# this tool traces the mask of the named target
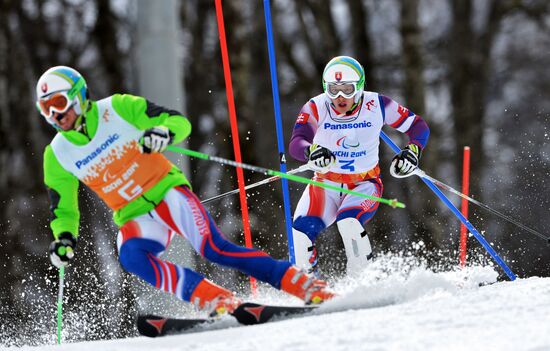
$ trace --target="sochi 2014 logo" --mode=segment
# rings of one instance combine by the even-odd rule
[[[356,140],[345,136],[337,140],[336,144],[340,147],[342,147],[345,149],[356,148],[361,144]]]

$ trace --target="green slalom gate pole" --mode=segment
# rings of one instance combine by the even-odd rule
[[[331,185],[316,181],[306,178],[269,169],[261,167],[238,162],[222,158],[191,150],[178,147],[172,145],[166,149],[170,151],[201,159],[215,162],[256,172],[287,179],[296,182],[320,187],[356,196],[375,201],[394,207],[405,208],[405,205],[396,199],[388,199],[376,197]]]
[[[57,344],[61,344],[62,323],[63,321],[62,315],[63,307],[63,301],[64,279],[64,268],[62,265],[59,269],[59,286],[57,302]]]

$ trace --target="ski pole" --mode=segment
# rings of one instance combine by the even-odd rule
[[[196,151],[186,149],[171,145],[166,150],[183,154],[188,156],[223,164],[273,176],[276,176],[300,183],[312,185],[356,196],[386,204],[394,208],[405,208],[405,205],[396,199],[388,199],[372,196],[336,186],[316,181],[306,178],[269,169],[261,167],[234,161],[210,155]]]
[[[62,265],[59,269],[59,282],[57,304],[57,344],[61,344],[62,321],[63,320],[62,316],[63,304],[64,281],[64,268]]]
[[[518,221],[488,206],[464,194],[444,183],[428,175],[421,169],[417,169],[415,172],[419,177],[424,178],[429,180],[439,187],[452,193],[462,198],[467,200],[472,203],[477,205],[488,211],[513,224],[527,231],[544,240],[550,245],[550,237],[545,236],[539,232],[535,230],[530,228]]]
[[[516,279],[516,276],[485,239],[477,230],[462,214],[440,190],[434,184],[431,180],[419,176],[423,181],[444,203],[468,229],[497,263],[505,272],[512,281]],[[381,137],[395,153],[401,152],[400,151],[399,147],[381,130]]]
[[[282,178],[279,176],[273,176],[252,184],[247,185],[244,189],[247,190],[257,187],[261,185],[267,184],[276,181]],[[225,197],[239,192],[239,189],[235,189],[228,192],[214,196],[200,202],[204,204],[216,200],[220,199]],[[303,165],[295,169],[286,172],[286,174],[293,174],[300,173],[311,169],[307,165]]]

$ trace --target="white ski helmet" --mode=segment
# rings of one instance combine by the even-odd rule
[[[323,89],[329,98],[333,99],[339,96],[342,96],[348,98],[354,97],[354,101],[357,103],[362,95],[365,84],[365,73],[363,68],[359,62],[353,58],[348,56],[337,56],[330,60],[325,67],[322,79]]]
[[[36,86],[37,106],[40,112],[50,124],[54,124],[50,119],[53,114],[53,111],[63,113],[72,107],[78,116],[83,115],[87,110],[89,102],[88,97],[87,85],[84,79],[79,72],[72,68],[65,66],[56,66],[47,70],[39,79]],[[49,103],[54,97],[58,97],[58,102]]]

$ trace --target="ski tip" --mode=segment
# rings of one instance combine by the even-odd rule
[[[265,323],[274,318],[284,317],[291,315],[307,313],[315,309],[319,306],[277,306],[260,304],[248,302],[245,302],[238,306],[232,314],[238,321],[240,323],[246,325],[252,325]]]

